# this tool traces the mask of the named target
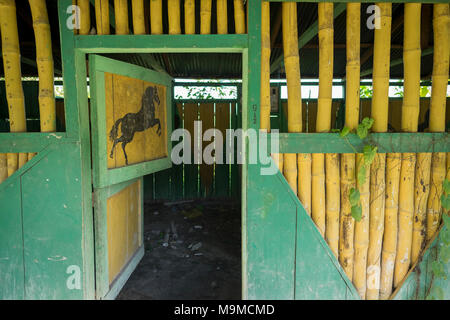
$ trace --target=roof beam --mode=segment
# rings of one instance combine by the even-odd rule
[[[300,50],[303,46],[304,46],[312,39],[318,34],[318,19],[299,37],[298,42],[298,46]],[[281,65],[284,58],[283,54],[280,55],[280,56],[275,59],[271,65],[270,71],[272,73],[277,70],[278,70]],[[339,3],[334,6],[334,19],[335,19],[346,10],[346,4],[344,3]]]

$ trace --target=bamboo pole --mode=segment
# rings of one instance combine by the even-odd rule
[[[346,103],[345,126],[352,130],[356,129],[359,121],[359,108],[360,66],[360,19],[361,3],[347,3],[347,21],[346,42],[347,54],[346,77]],[[355,154],[342,154],[341,159],[341,203],[340,222],[339,245],[339,260],[350,281],[353,277],[354,241],[354,220],[351,214],[351,206],[349,198],[350,190],[355,187],[356,183],[355,178]]]
[[[116,29],[116,34],[121,35],[125,35],[129,34],[128,8],[128,5],[127,0],[114,0],[115,21]]]
[[[90,17],[90,1],[88,0],[77,0],[77,4],[80,10],[80,25],[79,34],[82,35],[88,35],[90,32],[90,26],[91,22]]]
[[[5,83],[9,114],[10,128],[10,132],[27,132],[23,89],[21,79],[21,70],[20,57],[19,42],[16,13],[16,5],[14,0],[0,0],[0,26],[2,41],[2,52],[4,68]],[[28,161],[28,153],[23,153],[17,154],[7,153],[7,166],[8,176],[10,176],[23,165]]]
[[[339,235],[340,195],[340,170],[339,154],[326,154],[325,158],[326,172],[326,227],[325,238],[334,255],[338,258]]]
[[[370,212],[369,223],[368,246],[362,249],[367,251],[367,291],[366,298],[370,300],[377,300],[379,296],[381,269],[381,263],[382,245],[385,217],[385,174],[390,175],[390,172],[385,173],[386,161],[386,154],[377,154],[373,163],[370,168],[370,174],[372,178],[370,186]],[[376,3],[380,10],[380,28],[375,30],[374,47],[373,97],[372,102],[371,115],[374,120],[372,128],[374,132],[386,132],[388,127],[389,84],[390,48],[391,37],[392,3]]]
[[[263,2],[261,8],[262,13],[261,20],[261,80],[260,103],[260,128],[264,130],[270,131],[270,110],[271,106],[270,93],[270,57],[271,53],[270,42],[270,2]],[[219,8],[218,10],[218,17],[219,15]]]
[[[286,73],[288,94],[288,132],[302,132],[301,99],[300,76],[300,69],[298,49],[297,24],[297,4],[282,2],[283,26],[283,41],[284,61],[286,69]],[[294,192],[297,193],[297,154],[284,154],[283,172],[289,184]]]
[[[404,24],[404,91],[404,95],[402,109],[402,131],[407,132],[417,132],[419,111],[420,107],[420,64],[421,60],[420,37],[420,33],[421,3],[405,3]],[[399,194],[399,217],[398,242],[394,273],[394,287],[398,286],[410,268],[411,258],[414,205],[414,190],[415,172],[416,154],[410,153],[404,153],[402,156],[402,161]]]
[[[146,34],[145,22],[144,11],[144,4],[143,0],[132,0],[132,10],[133,28],[133,32],[135,35],[139,35]]]
[[[169,34],[181,34],[180,17],[180,0],[168,0],[168,10],[169,30]]]
[[[449,19],[449,4],[434,4],[433,11],[434,51],[433,64],[432,87],[432,93],[430,111],[430,132],[445,132],[446,92],[449,73]],[[427,241],[431,240],[438,228],[441,218],[441,208],[440,199],[442,192],[442,185],[445,178],[446,164],[446,153],[433,153],[431,168],[432,168],[429,199],[427,205],[427,224],[426,237]]]
[[[162,13],[162,0],[151,0],[150,3],[150,13],[151,19],[150,17],[151,29],[151,34],[156,35],[163,34]]]
[[[227,6],[227,0],[217,0],[217,9],[216,7],[217,15],[217,33],[220,34],[227,34],[228,32],[228,26],[227,21],[228,23]],[[269,47],[270,45],[270,40],[269,41]],[[270,15],[269,18],[270,20]],[[270,34],[269,37],[270,38]]]
[[[212,5],[211,0],[201,0],[200,5],[200,34],[210,34],[211,32],[211,7]]]
[[[361,221],[355,221],[354,250],[354,259],[353,282],[361,298],[365,300],[367,287],[366,280],[367,256],[368,256],[369,236],[370,188],[370,170],[366,170],[365,173],[364,183],[357,181],[357,188],[360,193],[360,201],[362,212]],[[364,162],[364,158],[362,154],[357,154],[356,157],[357,173],[362,166],[367,166]]]
[[[245,28],[245,22],[244,7],[243,0],[234,0],[234,11],[235,29],[235,33],[238,34],[242,34],[246,33]]]
[[[316,124],[316,132],[328,132],[331,128],[332,83],[333,75],[333,36],[334,32],[333,27],[333,3],[318,3],[318,24],[319,46],[319,87],[318,108]],[[325,186],[325,154],[312,154],[311,185],[312,192],[311,207],[311,216],[323,237],[325,235],[326,227],[326,209]],[[331,213],[336,215],[336,212]]]
[[[195,34],[195,0],[185,0],[184,4],[185,30],[185,34]]]
[[[389,298],[392,292],[394,269],[397,246],[398,220],[398,205],[401,162],[401,153],[393,153],[386,156],[386,183],[385,218],[385,229],[383,238],[382,257],[381,268],[380,287],[379,298],[385,300]]]
[[[100,35],[106,35],[110,34],[109,7],[109,0],[95,0],[95,4],[96,24],[97,34]]]
[[[56,115],[54,91],[54,70],[52,48],[51,35],[46,4],[45,0],[29,0],[32,15],[36,44],[36,59],[38,68],[39,84],[39,100],[40,122],[41,132],[52,132],[56,131]]]

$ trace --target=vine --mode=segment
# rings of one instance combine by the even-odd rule
[[[363,158],[359,161],[363,161],[363,164],[359,163],[358,162],[357,183],[359,185],[365,184],[367,170],[369,169],[374,159],[378,149],[377,147],[366,143],[363,147]],[[356,221],[360,221],[362,217],[362,209],[360,201],[360,192],[357,187],[350,189],[349,198],[350,203],[351,207],[351,212],[352,216]],[[362,121],[356,128],[356,133],[359,139],[363,140],[367,137],[372,126],[374,122],[374,119],[369,118],[365,117]],[[350,128],[345,127],[341,130],[334,130],[331,132],[338,132],[341,138],[344,138],[351,147],[355,153],[360,153],[352,145],[348,139],[348,134],[353,132]]]

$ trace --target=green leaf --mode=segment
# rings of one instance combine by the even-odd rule
[[[439,286],[437,285],[433,285],[432,292],[433,290],[433,296],[435,300],[443,300],[444,298],[444,293],[443,289]]]
[[[442,230],[440,233],[440,238],[442,242],[446,245],[450,245],[450,228],[449,230],[447,226],[447,228]]]
[[[362,216],[362,207],[360,205],[356,205],[351,207],[351,213],[353,218],[358,222],[361,220]]]
[[[369,145],[365,145],[363,148],[363,150],[364,162],[366,166],[369,166],[373,161],[377,152],[377,147],[376,147]]]
[[[445,179],[443,185],[444,192],[447,194],[450,194],[450,181],[449,179]]]
[[[366,181],[366,166],[365,164],[361,166],[360,165],[357,176],[357,180],[359,185],[363,185]]]
[[[450,216],[446,214],[444,214],[443,213],[442,218],[444,222],[444,225],[446,225],[447,229],[450,229]]]
[[[352,188],[351,187],[349,195],[349,199],[351,206],[357,206],[359,203],[360,197],[360,193],[358,189]]]
[[[362,120],[361,124],[358,125],[357,130],[357,134],[360,139],[363,139],[367,137],[369,131],[373,124],[374,120],[366,117]]]
[[[340,133],[340,137],[342,137],[342,138],[346,136],[350,133],[350,128],[348,127],[344,127]]]

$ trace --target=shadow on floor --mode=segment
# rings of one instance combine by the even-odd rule
[[[116,299],[125,300],[160,299],[205,300],[222,299],[226,300],[241,299],[241,226],[240,203],[231,200],[209,201],[199,201],[145,204],[144,231],[145,255]]]

